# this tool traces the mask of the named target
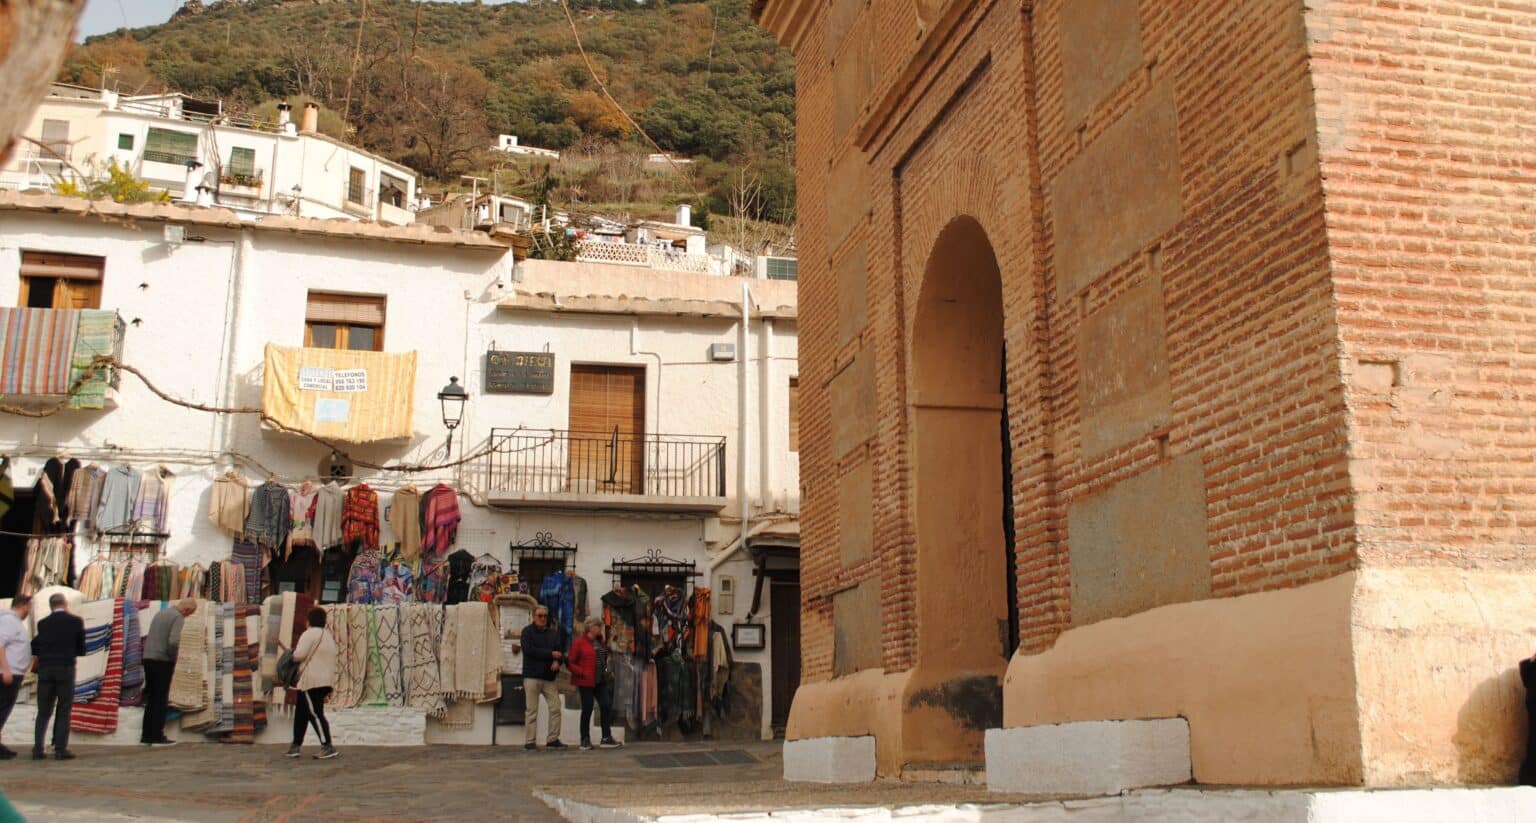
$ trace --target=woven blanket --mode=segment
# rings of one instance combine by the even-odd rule
[[[385,702],[391,707],[405,706],[405,686],[403,674],[401,619],[401,608],[397,606],[377,607],[379,657],[384,683]]]
[[[379,627],[379,617],[374,608],[366,608],[367,630],[367,662],[361,704],[369,706],[387,706],[385,681],[380,648]]]
[[[140,618],[143,613],[140,603],[133,601],[125,601],[123,605],[123,668],[121,682],[120,705],[127,706],[137,706],[142,704],[144,680],[143,653],[144,636],[140,627],[147,627],[148,622]]]
[[[264,550],[257,542],[234,538],[231,551],[231,560],[240,565],[243,572],[244,588],[242,599],[226,598],[232,602],[251,603],[259,603],[262,595],[262,570]]]
[[[283,688],[275,684],[276,662],[280,655],[279,642],[285,647],[292,648],[280,630],[292,606],[292,592],[282,595],[276,595],[265,598],[261,607],[260,661],[257,688],[258,694],[270,696],[272,703],[280,702]]]
[[[452,650],[452,680],[444,678],[443,687],[448,696],[457,699],[483,700],[491,690],[499,694],[500,652],[488,605],[476,602],[449,607],[450,619],[455,623]],[[493,688],[488,684],[488,671],[497,685]],[[443,655],[448,656],[450,648],[445,642]],[[494,666],[488,664],[488,660],[494,661]]]
[[[441,631],[443,609],[431,605],[417,604],[403,608],[407,616],[407,625],[403,627],[402,660],[406,690],[406,706],[426,711],[430,716],[441,717],[445,709],[439,672],[437,637]]]
[[[67,395],[70,385],[71,361],[74,353],[81,312],[23,308],[0,308],[0,394],[15,395]]]
[[[215,664],[213,681],[213,698],[214,724],[204,733],[212,735],[231,732],[234,728],[233,697],[234,639],[234,604],[225,603],[216,605],[214,615],[214,650]]]
[[[473,728],[475,701],[467,699],[450,701],[446,704],[444,712],[439,721],[440,725],[450,728]]]
[[[333,605],[328,608],[330,616],[327,627],[332,629],[338,644],[338,656],[337,677],[331,702],[336,708],[354,708],[361,702],[366,685],[368,636],[366,607],[347,605]]]
[[[117,607],[114,600],[98,600],[82,604],[76,612],[83,620],[85,627],[85,656],[78,659],[76,666],[76,677],[73,703],[81,704],[96,699],[102,688],[105,675],[109,666],[110,650]]]
[[[69,728],[75,732],[101,734],[109,734],[117,730],[123,668],[124,632],[124,600],[96,602],[106,603],[112,611],[111,636],[105,671],[100,683],[99,693],[96,699],[74,706]]]
[[[210,604],[202,601],[193,613],[184,619],[180,636],[178,658],[174,668],[169,695],[169,705],[185,711],[200,710],[205,704],[205,670],[207,654],[206,636],[209,628],[208,619]]]
[[[71,359],[70,384],[83,377],[95,357],[120,355],[125,326],[114,310],[85,310],[79,312],[78,331]],[[106,392],[110,383],[116,382],[110,370],[98,370],[89,380],[83,380],[69,400],[68,407],[72,409],[105,409]]]
[[[248,605],[235,605],[234,610],[234,638],[231,680],[232,730],[226,741],[236,743],[254,743],[255,734],[253,697],[256,661],[258,646],[254,641],[257,636],[260,622],[260,608]]]

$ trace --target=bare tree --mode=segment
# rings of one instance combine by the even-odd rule
[[[0,4],[0,162],[7,161],[19,135],[30,125],[34,111],[60,69],[76,22],[85,0],[3,0]]]

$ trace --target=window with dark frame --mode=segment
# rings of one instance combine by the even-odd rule
[[[148,131],[142,159],[146,161],[168,163],[180,165],[197,161],[198,134],[167,129],[150,127]]]
[[[366,191],[366,171],[352,166],[349,171],[349,176],[347,190],[347,200],[352,203],[366,205],[365,195]]]
[[[104,258],[63,253],[23,251],[18,302],[19,307],[54,309],[99,309],[101,302],[101,286],[104,269]]]
[[[70,160],[70,143],[69,139],[70,125],[68,120],[43,119],[41,141],[45,150],[43,159],[51,160],[55,159]]]
[[[252,185],[256,175],[255,162],[255,150],[251,148],[233,147],[230,151],[229,161],[226,169],[226,173],[236,185]]]
[[[793,281],[797,280],[797,266],[798,262],[796,258],[788,258],[768,257],[766,261],[766,275],[768,279]]]
[[[307,300],[304,343],[305,347],[365,351],[382,351],[386,310],[386,298],[382,296],[340,294],[310,291]]]
[[[135,140],[133,134],[119,133],[116,147],[120,150],[131,151],[134,147]]]

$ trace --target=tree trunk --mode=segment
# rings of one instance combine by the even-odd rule
[[[17,140],[30,125],[37,105],[46,94],[61,66],[84,0],[0,0],[0,163],[8,161]]]

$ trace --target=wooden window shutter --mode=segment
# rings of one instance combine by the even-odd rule
[[[306,322],[382,327],[385,323],[386,299],[382,296],[365,296],[309,292],[306,314]]]
[[[24,277],[60,278],[101,281],[103,275],[104,259],[100,257],[48,252],[31,252],[23,251],[20,275]]]

